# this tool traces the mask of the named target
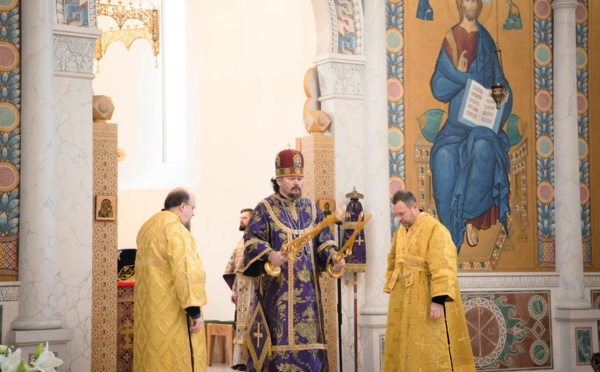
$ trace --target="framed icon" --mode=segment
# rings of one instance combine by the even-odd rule
[[[116,201],[117,197],[114,195],[97,195],[96,198],[95,216],[96,220],[111,221],[116,219]]]
[[[331,199],[322,199],[318,200],[317,204],[323,213],[324,218],[326,218],[330,216],[335,210],[335,200]]]

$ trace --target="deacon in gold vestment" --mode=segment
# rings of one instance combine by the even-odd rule
[[[392,210],[401,224],[394,235],[389,255],[384,292],[390,293],[383,368],[385,372],[400,371],[411,372],[476,371],[457,278],[457,252],[449,232],[440,222],[430,215],[419,211],[415,196],[408,191],[403,190],[395,193],[392,199]]]
[[[137,236],[136,275],[134,298],[134,366],[135,372],[166,371],[190,372],[206,371],[206,342],[201,307],[206,304],[205,285],[205,272],[194,239],[189,230],[195,207],[195,197],[186,190],[179,188],[170,192],[165,201],[165,209],[152,217],[143,225]]]

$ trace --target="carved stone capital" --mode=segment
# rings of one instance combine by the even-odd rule
[[[320,94],[320,100],[326,99],[330,96],[336,95],[353,96],[362,98],[364,95],[365,57],[349,57],[347,58],[327,58],[317,59],[315,62],[317,66]]]
[[[100,36],[101,30],[81,32],[73,32],[73,30],[81,30],[83,29],[72,28],[68,31],[65,30],[70,26],[64,26],[59,30],[55,29],[54,36],[54,66],[55,72],[71,73],[88,74],[92,74],[95,48],[96,48],[96,39]]]

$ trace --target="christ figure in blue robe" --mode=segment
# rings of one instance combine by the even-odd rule
[[[459,252],[466,230],[468,243],[471,247],[477,245],[478,239],[477,230],[489,228],[499,220],[507,231],[507,215],[509,211],[509,199],[510,189],[508,175],[510,165],[508,153],[509,147],[509,139],[503,130],[512,108],[512,92],[505,78],[496,54],[494,41],[488,32],[477,20],[482,8],[482,0],[461,0],[459,8],[461,22],[448,31],[442,45],[430,84],[433,95],[437,100],[449,104],[447,120],[433,142],[430,162],[435,202],[440,221],[448,228]],[[508,94],[508,99],[505,103],[498,132],[483,126],[466,126],[459,122],[458,118],[463,95],[468,79],[472,79],[489,89],[492,85],[503,84]]]

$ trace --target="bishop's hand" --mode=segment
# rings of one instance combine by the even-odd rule
[[[281,253],[282,252],[277,251],[273,251],[269,256],[269,262],[275,267],[281,267],[287,260],[286,256]]]
[[[336,258],[333,259],[334,264],[333,268],[335,272],[339,272],[343,270],[345,266],[345,260],[346,259],[342,258],[338,260],[336,254]]]

